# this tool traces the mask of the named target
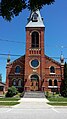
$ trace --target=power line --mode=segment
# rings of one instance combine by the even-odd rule
[[[11,54],[7,53],[9,54],[0,54],[0,56],[8,56],[9,55],[15,57],[20,57],[24,55],[25,54],[19,55],[21,54]],[[49,56],[49,58],[61,59],[59,58],[61,57],[51,56],[53,57]],[[38,56],[34,56],[33,54],[33,57],[37,57],[46,58],[44,57]],[[32,55],[30,56],[28,56],[28,58],[32,56]],[[67,57],[63,58],[66,59],[67,59]]]
[[[25,45],[25,42],[16,41],[10,40],[5,40],[0,38],[0,41],[3,41],[15,43],[24,43]]]
[[[7,55],[14,56],[22,56],[22,55],[10,54],[0,54],[2,56],[9,56]]]
[[[17,43],[21,43],[19,44],[24,43],[22,44],[26,45],[26,42],[19,41],[9,40],[4,39],[0,38],[0,41],[8,42]],[[56,44],[56,47],[67,48],[67,46],[57,46]],[[55,45],[44,45],[47,47],[53,47]],[[31,44],[30,42],[29,44]]]

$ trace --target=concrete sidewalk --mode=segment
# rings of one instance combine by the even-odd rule
[[[47,102],[49,102],[46,98],[20,98],[22,99],[18,101],[21,103],[15,106],[13,106],[13,108],[17,108],[26,109],[45,109],[53,107],[47,104]]]
[[[46,103],[50,101],[45,98],[20,98],[22,99],[18,101],[23,102],[42,102]]]

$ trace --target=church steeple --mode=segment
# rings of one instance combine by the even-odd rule
[[[40,76],[42,80],[43,72],[43,66],[45,66],[43,58],[44,58],[44,32],[45,28],[42,17],[41,18],[40,11],[38,10],[34,10],[36,11],[32,11],[28,20],[28,22],[26,26],[26,48],[25,63],[25,83],[26,81],[25,88],[28,90],[30,90],[30,86],[31,84],[36,85],[35,84],[32,84],[35,82],[36,84],[37,85],[38,85],[39,82],[39,88],[38,86],[36,87],[37,89],[35,90],[39,90],[39,89],[41,85],[41,83]],[[32,77],[34,80],[36,77],[37,82],[36,83],[35,81],[33,82]],[[36,86],[33,86],[31,88],[32,91],[34,89],[32,88]]]
[[[39,10],[34,10],[36,11],[32,11],[28,20],[28,22],[26,26],[27,27],[45,27],[43,21],[43,19],[42,18]]]
[[[36,11],[32,11],[28,20],[28,22],[26,26],[26,55],[37,55],[35,54],[39,55],[43,54],[44,56],[44,33],[45,27],[43,22],[43,18],[42,18],[39,10],[34,10]]]

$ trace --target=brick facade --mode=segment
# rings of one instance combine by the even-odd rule
[[[63,73],[64,75],[64,64],[62,63],[60,63],[56,61],[45,55],[44,48],[44,41],[45,31],[45,27],[28,27],[27,25],[26,30],[26,51],[25,56],[23,56],[17,59],[11,63],[9,60],[6,67],[6,90],[13,85],[17,87],[18,89],[19,90],[24,91],[22,90],[27,91],[37,91],[35,90],[42,91],[53,91],[53,90],[57,92],[58,91],[60,91],[60,87],[61,83],[64,78]],[[34,63],[32,67],[32,62],[35,62],[35,59],[38,63],[38,66],[34,66],[36,65]],[[32,40],[33,38],[34,37],[35,42]],[[36,44],[32,44],[33,41]],[[21,80],[21,83],[19,83],[19,80]],[[36,37],[35,36],[37,34],[39,35]],[[36,39],[37,37],[38,41],[36,41]],[[34,35],[31,34],[35,33],[34,34]],[[36,47],[34,46],[37,45]],[[38,42],[38,44],[36,43]],[[17,67],[18,66],[20,67]]]

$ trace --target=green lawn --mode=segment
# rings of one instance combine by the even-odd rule
[[[52,101],[55,102],[67,102],[67,98],[61,97],[51,97],[47,99],[52,102]]]
[[[10,98],[0,98],[0,106],[11,106],[21,103],[17,101],[21,98],[12,97]]]
[[[0,101],[17,101],[21,98],[0,98]]]
[[[60,103],[54,102],[48,102],[47,104],[55,106],[67,106],[67,103],[58,102]]]
[[[0,106],[12,106],[20,103],[18,102],[0,102]]]
[[[51,97],[47,99],[51,102],[48,102],[48,104],[56,106],[67,106],[67,98],[66,98],[60,96],[56,97]]]

